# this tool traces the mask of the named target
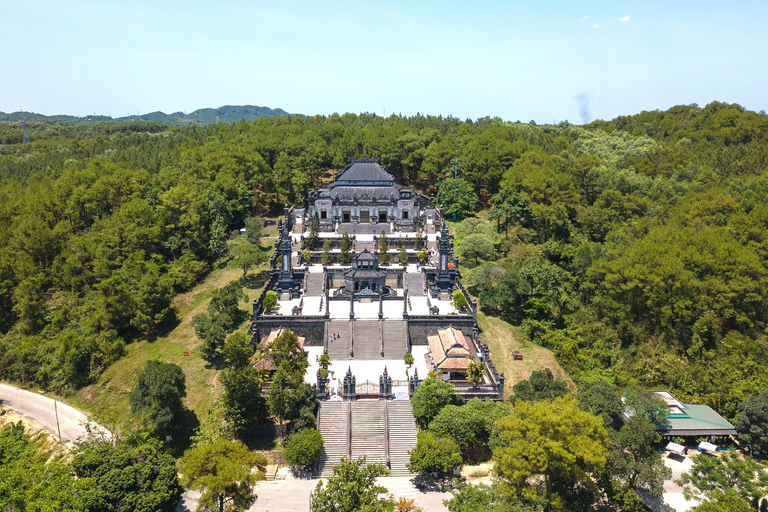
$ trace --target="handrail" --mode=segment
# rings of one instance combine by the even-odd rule
[[[352,457],[352,401],[348,401],[348,428],[347,451],[347,455],[350,460]]]
[[[384,400],[384,414],[385,436],[385,461],[387,468],[391,469],[390,452],[389,426],[388,406],[389,400]]]

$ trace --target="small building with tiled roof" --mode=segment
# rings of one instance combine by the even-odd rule
[[[471,361],[478,361],[473,349],[473,343],[463,332],[452,327],[447,329],[439,330],[436,336],[428,336],[428,342],[430,349],[430,354],[433,367],[447,375],[449,380],[458,379],[464,379]]]
[[[371,252],[366,249],[361,252],[356,254],[352,260],[352,267],[344,273],[345,285],[345,289],[347,293],[357,296],[361,294],[365,295],[376,296],[384,291],[386,277],[386,273],[379,269],[379,264],[378,255]]]

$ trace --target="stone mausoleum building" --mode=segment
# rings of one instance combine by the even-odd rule
[[[286,208],[272,260],[270,277],[263,295],[254,302],[250,331],[257,350],[269,343],[280,329],[289,328],[301,337],[310,363],[305,380],[314,386],[321,401],[318,426],[326,442],[326,460],[321,473],[326,474],[341,456],[368,455],[368,460],[387,463],[393,474],[405,474],[408,451],[415,443],[416,432],[408,399],[422,380],[431,374],[454,383],[462,396],[498,400],[503,398],[504,376],[495,370],[487,346],[479,339],[476,302],[469,297],[461,283],[452,239],[438,209],[425,197],[396,182],[377,160],[357,159],[337,174],[336,179],[310,193],[306,207]],[[466,373],[470,362],[483,365],[483,379],[477,383],[466,382]],[[318,247],[307,248],[313,215],[317,214],[320,223]],[[262,301],[268,289],[278,292],[278,307],[268,312],[262,309]],[[451,296],[457,291],[465,297],[467,306],[457,311]],[[352,241],[349,260],[341,255],[344,232]],[[327,378],[318,363],[324,353],[330,358]],[[411,353],[415,363],[405,364],[405,354]]]
[[[333,182],[312,192],[308,198],[307,221],[312,219],[315,213],[318,214],[322,232],[337,231],[340,224],[365,225],[385,225],[408,232],[413,232],[416,224],[421,218],[422,213],[426,214],[431,225],[435,214],[433,209],[423,212],[422,208],[428,205],[427,199],[410,189],[395,182],[393,177],[375,160],[357,159],[341,171]],[[304,211],[296,210],[303,216]]]

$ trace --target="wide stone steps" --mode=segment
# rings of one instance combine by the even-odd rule
[[[354,358],[357,360],[381,360],[381,350],[380,329],[379,320],[356,320],[354,327]]]
[[[379,400],[358,400],[352,402],[352,442],[351,446],[353,459],[363,456],[367,457],[366,463],[386,463],[386,447],[384,413],[384,402]]]
[[[318,272],[309,272],[307,275],[307,283],[306,296],[319,296],[323,295],[323,285],[324,273]]]
[[[318,426],[324,441],[324,453],[319,466],[319,473],[322,478],[332,475],[332,467],[351,451],[353,458],[365,456],[368,463],[380,462],[385,465],[387,457],[387,430],[389,437],[389,455],[391,476],[408,476],[412,475],[407,468],[411,450],[416,446],[417,430],[410,401],[357,400],[349,402],[337,402],[323,401],[320,405],[320,420]],[[384,423],[388,417],[388,430]],[[388,412],[385,416],[385,406]]]
[[[412,474],[407,468],[406,464],[408,463],[410,456],[410,451],[416,446],[417,433],[417,429],[410,401],[389,401],[388,407],[389,427],[389,442],[391,473],[392,476],[407,476]]]
[[[320,476],[326,477],[331,475],[333,466],[339,463],[342,457],[346,457],[348,453],[349,433],[349,412],[350,402],[335,402],[325,401],[321,403],[318,428],[324,441],[324,451],[318,466]]]
[[[424,274],[421,272],[416,273],[410,272],[412,273],[406,273],[406,284],[409,296],[424,296]]]
[[[385,359],[402,359],[407,351],[407,347],[406,322],[399,320],[393,320],[384,320],[383,326],[384,356]]]
[[[351,320],[340,319],[330,320],[328,327],[328,334],[329,338],[328,345],[328,355],[331,361],[350,360]],[[339,333],[339,337],[333,339],[332,333]]]

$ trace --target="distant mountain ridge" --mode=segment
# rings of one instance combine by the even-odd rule
[[[24,117],[28,121],[55,121],[71,123],[94,122],[121,122],[142,121],[155,122],[172,125],[185,125],[194,124],[197,120],[201,124],[210,124],[216,122],[217,108],[202,108],[188,114],[181,112],[167,114],[158,111],[134,116],[128,116],[113,118],[109,116],[97,115],[80,117],[68,115],[54,115],[48,116],[24,111],[9,113],[0,112],[0,122],[19,122]],[[218,108],[219,121],[225,123],[234,123],[242,120],[251,121],[262,117],[291,116],[302,115],[289,113],[279,108],[274,109],[267,107],[248,105],[227,105]]]

